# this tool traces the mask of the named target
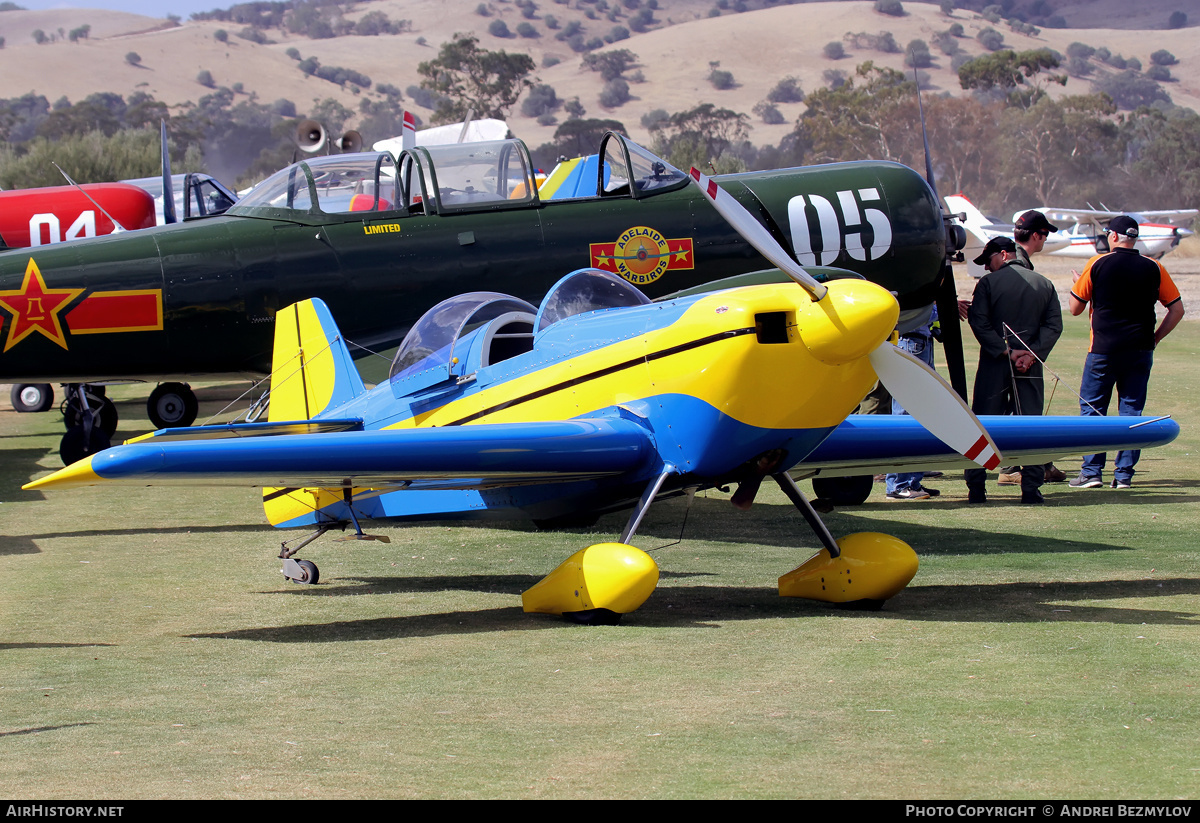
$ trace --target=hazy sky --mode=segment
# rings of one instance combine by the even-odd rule
[[[167,14],[173,13],[186,20],[192,12],[231,7],[236,0],[157,0],[78,0],[13,0],[19,5],[27,9],[82,8],[97,8],[130,12],[155,17],[165,18]]]

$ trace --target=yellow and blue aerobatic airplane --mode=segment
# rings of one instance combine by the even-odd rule
[[[613,622],[642,604],[657,584],[658,570],[652,558],[628,544],[655,498],[737,483],[734,503],[748,507],[763,477],[775,479],[808,520],[823,547],[813,558],[779,580],[780,594],[879,605],[905,587],[918,568],[912,548],[888,535],[864,533],[835,540],[791,477],[971,461],[991,469],[1005,453],[1022,462],[1118,448],[1145,448],[1174,440],[1179,427],[1171,420],[1139,418],[988,418],[986,428],[932,370],[890,344],[899,309],[891,293],[857,276],[818,282],[786,255],[764,228],[714,183],[693,170],[693,177],[727,219],[797,283],[751,286],[653,303],[626,281],[600,269],[582,269],[561,279],[537,306],[503,294],[479,292],[444,300],[415,324],[395,356],[388,381],[367,391],[327,306],[315,298],[286,308],[276,322],[270,422],[168,429],[96,454],[25,487],[40,489],[99,484],[229,484],[262,487],[267,519],[276,527],[315,527],[316,532],[282,548],[283,575],[299,583],[317,583],[318,567],[294,554],[328,529],[353,527],[357,539],[374,539],[359,526],[362,519],[528,518],[552,522],[633,508],[619,541],[583,548],[523,595],[525,611],[562,614],[581,622]],[[915,415],[846,419],[879,378]]]

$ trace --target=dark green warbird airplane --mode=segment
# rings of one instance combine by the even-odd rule
[[[224,214],[134,232],[0,253],[0,380],[16,383],[127,380],[163,381],[148,401],[155,426],[190,425],[196,414],[196,398],[182,380],[213,375],[264,375],[270,370],[275,314],[286,305],[315,296],[325,300],[350,341],[372,351],[396,345],[425,309],[455,294],[486,289],[535,300],[568,271],[590,267],[616,272],[654,298],[710,284],[741,285],[771,267],[687,181],[687,176],[620,134],[608,133],[597,156],[551,176],[539,192],[527,147],[519,140],[417,147],[395,157],[385,152],[334,155],[303,160],[271,176]],[[859,274],[896,293],[902,307],[901,326],[926,322],[928,309],[948,281],[947,254],[955,249],[935,193],[915,171],[887,162],[853,162],[716,177],[800,263],[819,275]],[[64,460],[106,448],[116,411],[76,391],[77,410],[63,445]]]

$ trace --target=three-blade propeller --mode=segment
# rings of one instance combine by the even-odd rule
[[[967,458],[989,470],[1000,464],[1001,457],[998,448],[978,419],[951,386],[926,364],[887,341],[868,354],[871,366],[882,383],[909,413],[933,434]],[[717,210],[747,242],[806,290],[816,302],[824,298],[827,289],[804,270],[757,219],[730,194],[693,167],[689,174]]]

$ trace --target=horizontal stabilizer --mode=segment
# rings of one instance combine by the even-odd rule
[[[1015,465],[1032,465],[1099,452],[1157,447],[1169,443],[1179,434],[1178,424],[1169,418],[1143,417],[1023,416],[979,416],[981,421],[1002,453],[1006,462]],[[821,476],[842,476],[939,469],[971,468],[974,464],[959,455],[908,415],[851,415],[794,471],[819,469]]]
[[[347,486],[382,489],[463,489],[546,482],[561,482],[614,475],[640,468],[655,452],[648,432],[636,423],[621,419],[595,419],[451,427],[395,429],[167,442],[149,440],[107,449],[32,483],[25,488],[60,488],[108,483],[139,485],[220,485],[225,486],[340,489]]]

